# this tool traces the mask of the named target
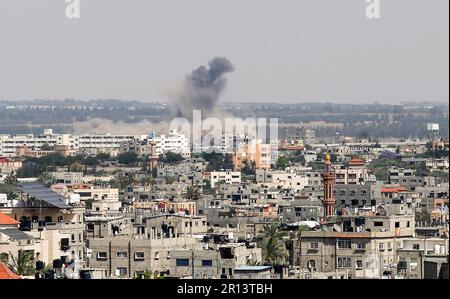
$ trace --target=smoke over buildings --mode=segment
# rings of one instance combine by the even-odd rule
[[[176,110],[177,117],[183,117],[189,120],[192,119],[193,110],[202,110],[202,117],[207,117],[217,113],[217,103],[221,94],[226,87],[227,81],[224,75],[235,70],[230,61],[226,58],[220,57],[216,57],[208,63],[208,67],[205,66],[201,66],[194,70],[191,74],[187,75],[182,89],[178,96],[173,97],[177,112]]]

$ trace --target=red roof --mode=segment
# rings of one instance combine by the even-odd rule
[[[8,216],[0,212],[0,225],[17,225],[21,223]]]
[[[352,158],[350,162],[349,163],[349,164],[354,165],[363,165],[365,163],[364,160],[363,160],[359,158]]]
[[[383,193],[393,193],[404,192],[408,190],[404,187],[384,187],[386,188],[382,188],[381,191]]]
[[[4,263],[0,262],[0,279],[21,279],[21,277],[10,270]]]

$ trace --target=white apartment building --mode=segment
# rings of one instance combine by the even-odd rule
[[[369,173],[364,161],[362,159],[354,158],[346,165],[337,165],[335,168],[336,180],[336,184],[341,185],[364,184],[364,182],[369,180]]]
[[[0,156],[5,157],[12,157],[16,156],[16,149],[21,146],[26,146],[33,149],[40,149],[43,145],[56,146],[66,146],[70,149],[77,150],[82,150],[97,149],[103,152],[108,152],[112,150],[119,150],[122,143],[134,140],[145,140],[149,139],[149,135],[125,135],[103,134],[89,133],[91,134],[54,134],[52,129],[45,129],[43,134],[35,135],[31,134],[7,135],[0,135]],[[170,151],[182,154],[185,157],[190,157],[190,152],[189,141],[186,136],[175,131],[171,131],[168,135],[163,135],[153,138],[158,142],[157,149],[158,154],[164,153]],[[96,153],[100,151],[93,151]]]
[[[72,193],[81,195],[80,196],[80,201],[85,201],[90,199],[97,200],[107,200],[118,201],[119,199],[119,190],[116,188],[107,188],[91,187],[89,188],[82,188],[74,189],[73,188]]]
[[[177,153],[181,155],[186,158],[190,157],[191,152],[190,147],[189,139],[183,134],[175,130],[171,130],[168,135],[164,135],[156,136],[150,139],[152,141],[157,141],[156,150],[157,155],[160,155],[169,152]]]
[[[90,133],[92,134],[71,135],[69,147],[73,149],[99,148],[106,149],[119,149],[122,142],[134,140],[144,140],[149,137],[146,135],[120,135],[104,134],[100,134]]]
[[[307,186],[309,185],[309,179],[306,175],[298,174],[294,171],[290,170],[283,171],[265,170],[256,170],[256,182],[259,184],[263,183],[265,186],[269,187],[290,189],[296,192],[303,190]]]
[[[53,131],[50,129],[45,129],[43,133],[38,135],[29,134],[7,135],[0,135],[0,156],[7,157],[12,157],[16,155],[16,149],[20,146],[26,146],[30,148],[39,149],[45,144],[50,146],[63,145],[70,145],[71,139],[73,138],[71,134],[53,134]]]
[[[212,188],[214,188],[216,184],[220,183],[223,184],[240,184],[241,182],[241,172],[239,171],[234,171],[229,170],[225,171],[214,171],[210,173],[211,185]]]

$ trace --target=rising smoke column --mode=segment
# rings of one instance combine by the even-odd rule
[[[177,117],[183,117],[191,121],[192,119],[193,110],[202,110],[202,117],[207,117],[215,112],[218,100],[227,83],[227,79],[223,76],[227,73],[234,71],[234,67],[227,58],[220,57],[216,57],[208,63],[209,68],[204,66],[199,67],[186,76],[182,92],[174,101],[177,109]]]

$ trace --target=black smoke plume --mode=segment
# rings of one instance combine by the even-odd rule
[[[227,83],[227,79],[223,76],[227,73],[234,71],[234,67],[227,58],[217,57],[208,63],[208,67],[204,66],[201,66],[194,70],[191,74],[187,75],[180,95],[174,99],[177,111],[177,117],[183,117],[191,121],[192,119],[193,110],[202,110],[202,118],[207,117],[215,113],[218,100]]]

